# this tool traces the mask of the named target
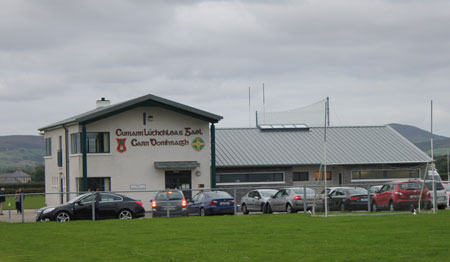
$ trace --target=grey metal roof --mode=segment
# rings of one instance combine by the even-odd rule
[[[99,108],[75,116],[52,124],[38,129],[40,131],[47,130],[53,128],[76,123],[90,123],[128,110],[142,106],[157,106],[162,107],[201,119],[208,121],[212,123],[216,123],[222,119],[222,116],[217,115],[179,103],[156,96],[150,94],[123,102]]]
[[[305,131],[283,130],[263,131],[256,128],[232,128],[216,129],[216,161],[217,167],[279,166],[316,165],[323,163],[324,143],[324,127],[314,127]],[[367,164],[421,163],[430,162],[431,158],[394,130],[387,126],[371,126],[367,127],[327,127],[327,164],[332,165]]]

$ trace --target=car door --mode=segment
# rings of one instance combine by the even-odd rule
[[[257,211],[261,211],[261,207],[264,201],[263,200],[261,193],[257,191],[255,191],[254,202],[253,207],[254,209],[252,210]]]
[[[257,191],[252,191],[250,192],[249,193],[247,199],[247,209],[250,211],[255,211],[255,197],[257,193]]]
[[[379,193],[377,193],[375,197],[375,201],[377,206],[387,206],[389,200],[390,194],[389,189],[390,191],[391,184],[384,184]]]
[[[281,198],[284,192],[284,190],[280,190],[268,201],[272,210],[273,211],[277,211],[277,209],[279,205],[280,198]]]
[[[192,215],[199,215],[200,213],[200,209],[202,206],[202,202],[205,198],[205,197],[204,193],[199,193],[193,197],[191,202],[188,205],[188,213]]]
[[[74,204],[74,216],[78,219],[92,219],[92,202],[96,194],[94,193],[93,193],[81,199],[75,203]]]
[[[97,216],[104,219],[107,218],[115,218],[118,210],[119,206],[123,201],[122,197],[116,195],[105,193],[100,193],[99,200],[97,207],[96,212],[98,212]]]
[[[275,203],[273,211],[282,212],[280,211],[285,211],[286,203],[286,197],[288,194],[286,190],[280,190],[278,194],[277,192],[277,196],[275,199]]]

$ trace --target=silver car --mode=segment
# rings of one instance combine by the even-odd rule
[[[435,181],[436,199],[436,204],[438,209],[445,209],[447,206],[447,195],[446,191],[444,187],[440,181]],[[424,182],[429,191],[431,195],[431,196],[433,200],[433,181],[428,180]]]
[[[268,199],[272,197],[277,191],[278,190],[272,189],[256,189],[258,190],[253,190],[244,195],[241,199],[241,209],[243,213],[243,214],[247,214],[251,211],[252,212],[264,212],[265,205]]]
[[[296,212],[300,210],[304,210],[305,199],[305,195],[304,188],[287,188],[279,190],[272,198],[270,198],[267,202],[265,209],[266,213],[279,212],[285,212],[292,213]],[[315,190],[308,188],[306,188],[306,209],[312,208],[315,196]]]

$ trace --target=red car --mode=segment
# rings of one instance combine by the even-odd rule
[[[405,210],[418,207],[418,203],[423,183],[416,181],[395,181],[384,184],[381,188],[372,198],[372,210],[377,211],[381,209],[386,209],[392,211],[404,209]],[[430,193],[425,185],[422,192],[421,208],[429,209],[431,206],[431,200]]]

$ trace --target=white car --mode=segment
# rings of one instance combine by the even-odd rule
[[[436,204],[438,209],[445,209],[447,206],[448,200],[448,195],[446,190],[440,181],[436,181],[435,179],[436,200]],[[433,200],[433,181],[429,180],[428,180],[426,181],[425,182],[425,186],[426,185],[431,195],[431,196]],[[434,201],[431,202],[434,203]]]

